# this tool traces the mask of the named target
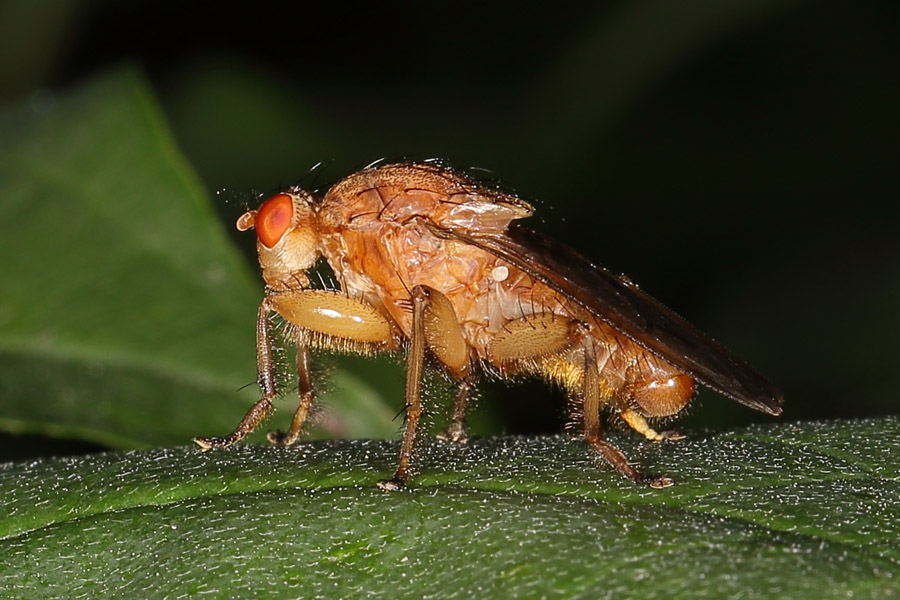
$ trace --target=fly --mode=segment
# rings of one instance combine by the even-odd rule
[[[463,174],[434,163],[371,166],[338,182],[322,198],[296,187],[273,196],[238,219],[238,230],[256,229],[258,254],[267,291],[256,318],[259,383],[262,395],[230,436],[194,439],[203,450],[230,446],[244,437],[272,412],[277,393],[272,355],[272,312],[289,323],[297,347],[299,404],[287,433],[270,432],[269,441],[286,446],[297,442],[316,399],[309,368],[311,348],[369,354],[407,349],[406,418],[398,465],[393,478],[378,483],[386,491],[400,489],[411,476],[414,443],[422,411],[421,382],[426,354],[439,364],[457,386],[450,424],[442,438],[464,444],[467,401],[480,374],[502,378],[532,374],[561,385],[573,399],[572,412],[587,443],[624,477],[659,489],[673,484],[669,477],[647,475],[634,468],[620,450],[604,439],[600,413],[611,412],[650,441],[681,438],[678,433],[653,429],[653,420],[676,415],[687,405],[699,383],[751,408],[777,417],[783,401],[780,392],[765,378],[704,333],[648,295],[626,277],[609,272],[547,236],[523,228],[518,221],[532,215],[532,206],[515,196],[485,187]],[[341,284],[341,291],[310,289],[309,270],[324,256]]]

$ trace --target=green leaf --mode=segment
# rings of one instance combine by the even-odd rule
[[[7,465],[0,471],[0,594],[4,597],[139,597],[151,589],[155,597],[370,597],[663,598],[678,597],[893,598],[900,595],[900,497],[897,493],[900,421],[887,418],[864,421],[776,425],[716,434],[694,434],[681,443],[652,444],[629,437],[615,440],[635,462],[676,479],[676,485],[660,491],[634,485],[604,467],[584,444],[560,437],[475,439],[464,448],[438,442],[424,443],[418,460],[422,472],[408,491],[383,494],[374,483],[392,472],[398,443],[386,441],[309,442],[290,449],[245,445],[226,451],[203,454],[186,448],[119,453]]]
[[[196,435],[219,435],[231,431],[258,395],[255,383],[255,316],[263,285],[229,241],[207,197],[173,143],[162,115],[140,74],[125,68],[92,82],[65,96],[35,95],[27,106],[0,114],[0,326],[0,428],[80,438],[124,448],[179,444]],[[333,407],[366,417],[349,424],[339,420],[337,428],[354,435],[383,435],[395,432],[394,410],[364,382],[345,371],[338,372]]]

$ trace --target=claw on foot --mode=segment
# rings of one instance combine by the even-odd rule
[[[656,489],[660,489],[669,487],[674,485],[674,481],[670,478],[662,476],[657,477],[651,477],[646,480],[646,482],[651,488]]]
[[[385,492],[389,492],[398,491],[405,487],[405,479],[394,477],[386,480],[382,480],[377,483],[378,488]]]
[[[468,439],[467,435],[464,429],[460,427],[456,428],[451,425],[446,431],[437,435],[437,439],[461,445],[465,445],[467,443]]]
[[[267,433],[267,439],[269,443],[275,446],[284,447],[292,445],[296,440],[289,439],[289,435],[280,431],[271,431]]]
[[[212,438],[196,437],[191,440],[200,447],[201,451],[205,452],[212,449],[226,447],[227,445],[222,438]]]

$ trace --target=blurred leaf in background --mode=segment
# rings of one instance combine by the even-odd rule
[[[6,430],[74,437],[120,448],[187,444],[193,435],[229,433],[258,395],[255,383],[255,313],[263,287],[228,240],[204,193],[171,140],[163,118],[142,77],[132,69],[119,69],[63,96],[43,95],[0,116],[0,253],[4,258],[0,272],[0,423]],[[350,436],[383,436],[395,433],[394,407],[387,405],[373,389],[345,371],[338,371],[332,397],[350,417],[332,419],[331,427]]]

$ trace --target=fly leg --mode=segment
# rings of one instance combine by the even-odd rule
[[[281,446],[290,446],[297,442],[300,437],[304,423],[305,423],[314,404],[315,396],[311,375],[310,356],[309,348],[304,345],[297,345],[297,366],[298,382],[299,404],[294,414],[290,428],[288,432],[273,431],[268,433],[267,438],[271,444]]]
[[[272,309],[267,297],[261,304],[258,312],[257,329],[258,382],[262,393],[262,398],[254,404],[234,431],[229,435],[222,437],[196,437],[192,440],[204,451],[212,449],[226,448],[239,441],[255,429],[258,424],[270,415],[273,409],[272,400],[276,397],[275,370],[271,355],[271,336],[268,316]]]
[[[426,286],[421,286],[427,299],[423,317],[426,342],[432,353],[445,367],[457,383],[457,392],[452,411],[451,420],[446,432],[436,437],[459,444],[465,444],[467,440],[464,423],[468,402],[475,378],[471,366],[469,346],[464,337],[455,311],[450,301],[445,295],[434,289]]]
[[[427,293],[422,286],[416,286],[411,293],[413,308],[411,337],[407,361],[405,393],[406,420],[399,462],[395,474],[391,479],[379,481],[377,486],[385,491],[396,491],[404,486],[409,475],[411,458],[413,451],[417,426],[422,414],[421,389],[425,344],[425,329],[424,316],[427,299]]]
[[[439,291],[424,285],[417,285],[411,291],[412,309],[412,328],[406,375],[406,422],[398,467],[393,478],[378,483],[379,487],[386,491],[393,491],[403,486],[409,477],[417,425],[422,413],[421,384],[425,349],[427,345],[436,359],[443,364],[458,383],[458,391],[449,435],[453,441],[465,440],[463,422],[472,376],[469,348],[460,328],[458,320],[450,300]]]
[[[651,441],[661,441],[666,440],[675,441],[685,439],[684,435],[676,431],[671,430],[658,432],[650,426],[645,417],[635,410],[627,409],[618,414],[630,427]]]
[[[195,438],[195,442],[204,450],[229,447],[242,439],[273,411],[272,401],[277,396],[275,367],[272,360],[271,326],[268,315],[274,310],[298,331],[298,347],[297,368],[300,402],[287,433],[272,432],[268,440],[278,445],[291,445],[297,441],[314,403],[314,392],[310,370],[310,355],[306,340],[310,336],[319,347],[328,348],[334,346],[360,352],[364,354],[376,348],[387,349],[397,347],[390,323],[376,308],[360,300],[324,290],[294,290],[269,294],[260,306],[257,323],[257,344],[258,378],[262,398],[253,405],[234,432],[225,437]]]
[[[495,338],[491,348],[492,360],[499,365],[510,364],[516,365],[516,361],[534,361],[566,351],[576,343],[582,345],[584,358],[581,396],[583,401],[584,436],[589,445],[612,465],[615,470],[625,477],[636,482],[648,483],[652,487],[665,487],[672,484],[670,479],[648,477],[633,468],[619,449],[603,439],[603,432],[600,419],[600,407],[609,399],[601,394],[601,378],[593,340],[590,336],[586,325],[576,320],[551,313],[534,313],[509,322]]]
[[[599,372],[593,340],[588,336],[583,336],[582,343],[584,350],[584,378],[582,394],[583,400],[584,436],[589,445],[603,457],[621,475],[637,483],[645,483],[654,488],[664,488],[672,485],[673,481],[666,477],[655,477],[644,475],[629,464],[624,454],[616,447],[603,439],[603,432],[600,419],[601,397],[600,393],[601,385]]]
[[[465,422],[466,410],[470,393],[473,386],[468,380],[464,379],[457,382],[457,393],[452,411],[450,424],[445,432],[438,435],[439,439],[459,444],[465,444],[468,438],[465,429]]]

